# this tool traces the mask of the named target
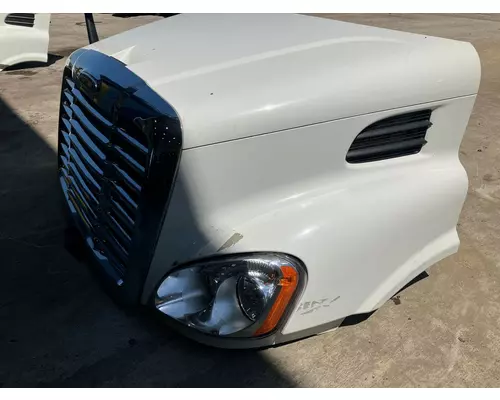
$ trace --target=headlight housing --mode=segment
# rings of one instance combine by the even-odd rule
[[[296,297],[299,287],[303,283],[305,270],[297,260],[287,255],[262,253],[255,253],[243,255],[231,255],[205,261],[199,261],[169,273],[160,284],[155,294],[155,306],[159,311],[185,325],[209,335],[237,337],[256,337],[266,335],[273,331],[283,319],[290,305]]]

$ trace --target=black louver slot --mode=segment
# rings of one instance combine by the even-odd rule
[[[5,21],[6,24],[27,27],[32,27],[34,26],[35,14],[21,13],[11,13],[6,16]]]
[[[420,110],[422,111],[413,112],[387,118],[372,124],[366,128],[356,137],[349,150],[346,157],[346,161],[350,163],[359,163],[375,161],[409,155],[418,153],[427,142],[425,138],[427,130],[432,124],[430,121],[432,110]]]

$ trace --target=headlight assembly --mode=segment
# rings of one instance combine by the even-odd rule
[[[252,337],[265,335],[274,330],[285,314],[304,276],[304,270],[297,260],[285,255],[277,254],[257,253],[255,254],[227,256],[216,259],[194,263],[174,271],[165,277],[155,293],[155,305],[158,310],[181,323],[204,333],[217,336]]]

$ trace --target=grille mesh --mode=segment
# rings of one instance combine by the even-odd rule
[[[346,156],[346,161],[350,163],[359,163],[375,161],[409,155],[418,153],[427,142],[425,138],[428,128],[432,125],[430,119],[432,110],[421,110],[384,119],[373,124],[364,129],[356,138],[352,144]]]

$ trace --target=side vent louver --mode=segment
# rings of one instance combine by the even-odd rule
[[[361,163],[381,160],[404,156],[418,153],[427,142],[425,138],[427,130],[432,124],[430,121],[432,110],[421,110],[390,117],[376,122],[366,128],[357,136],[349,149],[345,160],[350,163]]]
[[[5,21],[6,24],[27,27],[33,27],[34,25],[35,14],[21,13],[11,13],[6,16]]]

